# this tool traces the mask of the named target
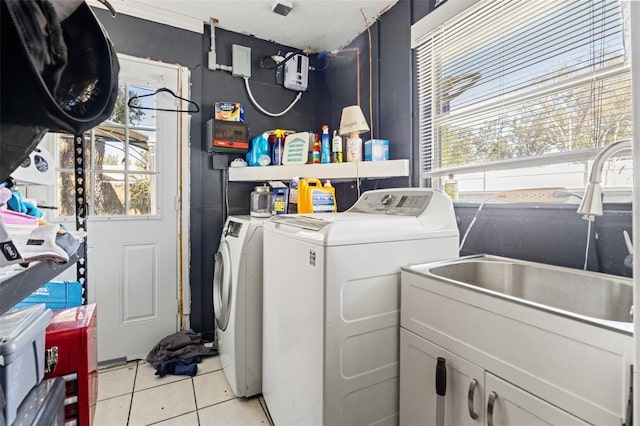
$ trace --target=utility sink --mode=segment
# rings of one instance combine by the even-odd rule
[[[631,279],[612,275],[488,255],[476,255],[445,261],[408,267],[415,271],[438,280],[507,299],[581,320],[593,319],[596,323],[608,325],[607,322],[632,323],[633,309],[633,288]]]
[[[547,419],[548,424],[569,424],[620,425],[625,423],[627,402],[630,397],[634,344],[632,314],[632,280],[623,277],[489,255],[477,255],[442,261],[401,267],[401,325],[406,342],[408,337],[422,338],[421,342],[405,343],[405,356],[401,358],[401,378],[403,360],[434,363],[432,367],[424,367],[424,372],[436,366],[436,356],[445,358],[454,378],[458,376],[457,389],[451,392],[464,403],[467,395],[466,384],[474,374],[485,379],[478,379],[480,394],[484,393],[485,410],[480,415],[479,423],[487,423],[491,395],[500,402],[498,412],[505,409],[509,391],[492,389],[488,378],[498,377],[529,396],[535,395],[550,406],[539,405],[531,413],[547,413],[552,406],[576,417],[571,423],[565,418]],[[512,400],[511,404],[529,410],[530,399]],[[423,379],[422,370],[417,368],[411,372]],[[481,370],[473,373],[472,366]]]

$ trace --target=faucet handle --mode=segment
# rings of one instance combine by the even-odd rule
[[[624,238],[629,254],[633,255],[633,245],[631,241],[630,237],[627,231],[625,230],[624,229],[623,234]]]
[[[629,267],[630,269],[633,265],[633,245],[629,236],[628,232],[624,229],[623,234],[624,238],[627,249],[629,253],[627,256],[625,256],[624,262],[625,266]]]

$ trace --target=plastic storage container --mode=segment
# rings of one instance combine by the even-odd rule
[[[272,195],[271,188],[265,185],[266,186],[256,186],[251,194],[250,215],[256,217],[267,217],[271,216],[272,212]]]
[[[5,425],[11,425],[15,419],[18,408],[25,397],[42,379],[44,375],[45,330],[52,316],[52,311],[43,304],[39,304],[32,307],[20,309],[12,309],[0,317],[0,384],[5,395],[6,403],[3,413]]]
[[[43,380],[39,385],[33,388],[25,398],[18,411],[13,426],[56,426],[65,424],[64,410],[65,390],[65,381],[61,378],[55,378],[53,379]]]
[[[82,284],[77,281],[51,281],[35,291],[21,302],[15,305],[15,308],[22,308],[44,303],[48,309],[64,309],[82,305]]]

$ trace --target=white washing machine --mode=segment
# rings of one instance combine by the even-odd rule
[[[398,424],[400,266],[436,260],[458,257],[459,234],[451,200],[443,191],[421,188],[403,188],[367,191],[348,212],[304,215],[284,215],[270,218],[264,225],[263,372],[262,392],[275,425],[394,425]]]
[[[247,216],[229,216],[223,229],[220,245],[215,257],[213,290],[214,310],[217,332],[218,350],[224,373],[234,393],[240,397],[249,397],[260,393],[262,380],[262,329],[263,227],[264,219]]]

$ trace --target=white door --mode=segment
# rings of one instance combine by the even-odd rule
[[[156,343],[164,337],[178,330],[179,286],[181,277],[179,273],[180,238],[180,171],[181,145],[188,122],[186,113],[161,111],[145,108],[186,109],[185,104],[166,91],[154,94],[158,88],[167,88],[177,95],[187,99],[188,93],[182,93],[182,70],[176,66],[120,55],[120,92],[112,117],[91,131],[86,143],[86,174],[88,210],[87,298],[89,303],[97,303],[98,317],[98,361],[102,363],[144,358]],[[62,216],[75,214],[64,209],[74,205],[69,199],[73,195],[68,150],[64,135],[58,135],[58,213]],[[144,108],[130,108],[127,103]]]

